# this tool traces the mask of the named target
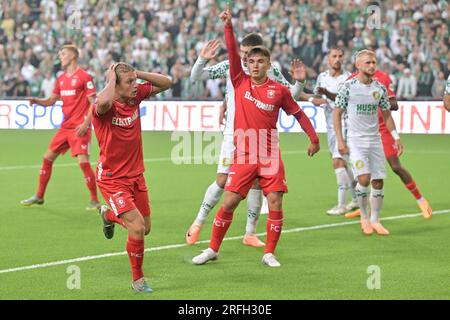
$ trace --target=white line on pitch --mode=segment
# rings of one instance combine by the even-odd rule
[[[38,269],[86,261],[94,260],[111,257],[127,255],[127,252],[115,252],[117,253],[112,253],[90,256],[76,258],[46,263],[32,265],[8,269],[0,270],[0,274],[16,272],[28,270]],[[350,225],[359,224],[359,220],[353,221],[305,227],[290,229],[282,231],[282,233],[288,233],[301,232],[315,230],[338,227]],[[149,252],[173,249],[187,247],[187,244],[177,244],[173,245],[169,245],[145,249],[145,252]],[[407,214],[383,218],[381,220],[385,221],[388,220],[394,220],[412,218],[421,216],[421,213],[417,213],[413,214]],[[450,213],[450,209],[433,212],[433,215],[437,215]],[[243,238],[243,236],[237,236],[235,237],[229,237],[224,239],[224,241],[239,240]],[[204,240],[202,241],[198,241],[197,244],[208,244],[210,240]],[[259,233],[258,236],[263,236],[267,233]]]

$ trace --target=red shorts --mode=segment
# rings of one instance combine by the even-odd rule
[[[226,184],[225,190],[240,194],[244,198],[245,198],[252,186],[255,179],[259,177],[259,184],[265,196],[269,193],[274,192],[280,192],[287,193],[288,190],[286,182],[284,165],[280,157],[278,161],[273,162],[269,165],[260,163],[256,164],[242,164],[232,163]]]
[[[79,155],[90,155],[91,129],[83,136],[79,138],[76,134],[76,129],[59,129],[51,141],[49,146],[49,150],[59,154],[65,154],[70,147],[72,157],[75,157]]]
[[[381,138],[383,146],[385,156],[386,160],[392,157],[398,157],[398,149],[396,146],[395,141],[391,134],[388,132],[383,132],[382,130],[381,134]]]
[[[118,216],[128,211],[136,209],[140,212],[143,217],[147,217],[150,216],[150,206],[148,192],[143,174],[133,178],[125,179],[97,180],[98,186],[105,200],[109,205],[117,217]]]

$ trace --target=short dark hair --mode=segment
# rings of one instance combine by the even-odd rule
[[[343,54],[344,54],[344,50],[342,48],[335,46],[333,46],[329,48],[327,55],[328,55],[332,52],[330,51],[336,50],[334,51],[339,51]]]
[[[260,54],[266,57],[270,60],[271,55],[269,50],[266,47],[262,46],[256,46],[251,49],[248,54],[248,58],[249,58],[257,54]]]
[[[248,34],[242,39],[241,44],[242,46],[249,47],[262,46],[263,44],[263,40],[261,36],[259,34],[255,33],[252,33]]]

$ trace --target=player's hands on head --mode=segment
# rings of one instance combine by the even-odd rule
[[[217,40],[212,40],[208,41],[204,47],[202,49],[200,53],[200,57],[204,58],[209,60],[217,56],[217,50],[220,46],[220,41],[216,39]]]
[[[309,156],[311,157],[318,152],[319,152],[320,148],[320,144],[318,143],[311,143],[309,146],[307,151],[308,155]]]
[[[291,63],[291,68],[289,72],[289,73],[294,80],[298,81],[303,83],[305,81],[306,77],[306,70],[305,66],[301,60],[297,59],[293,59]]]
[[[108,83],[111,82],[111,81],[115,83],[116,81],[117,76],[116,75],[115,70],[118,64],[119,63],[114,63],[109,67],[107,72],[106,75],[106,79]]]
[[[225,11],[222,12],[219,16],[222,21],[224,24],[225,25],[231,25],[231,13],[229,3],[227,3],[225,7]]]

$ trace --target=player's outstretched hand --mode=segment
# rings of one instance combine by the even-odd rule
[[[225,25],[231,25],[231,13],[230,8],[228,3],[227,2],[225,9],[219,16],[220,18],[224,24]]]
[[[328,91],[326,88],[322,87],[318,87],[317,89],[317,93],[321,95],[327,95]]]
[[[29,106],[34,106],[32,105],[36,104],[36,99],[34,98],[29,98],[27,99],[29,103]]]
[[[200,53],[200,57],[209,60],[217,56],[217,50],[220,46],[220,41],[216,39],[217,40],[211,40],[206,43],[206,44],[202,49]]]
[[[317,142],[317,144],[313,143],[311,143],[308,148],[308,156],[312,157],[313,156],[318,152],[319,152],[320,148],[320,146]]]
[[[88,125],[84,123],[80,125],[76,128],[76,135],[77,137],[81,137],[85,135],[88,131]]]
[[[298,59],[293,59],[291,63],[291,68],[289,72],[289,73],[294,80],[298,81],[303,83],[305,81],[306,77],[306,69],[302,61]]]

